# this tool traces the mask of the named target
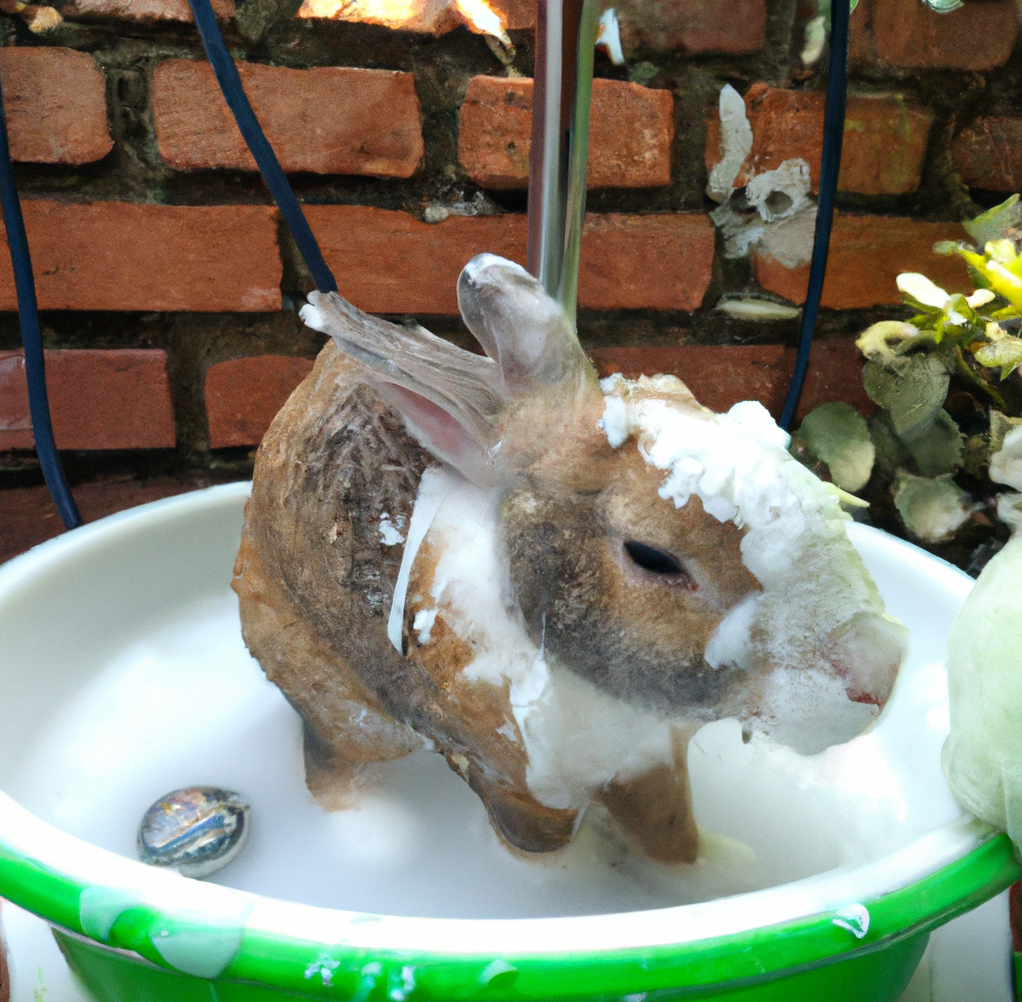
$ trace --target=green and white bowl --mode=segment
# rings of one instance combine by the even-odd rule
[[[703,729],[692,753],[696,814],[708,834],[706,860],[682,870],[630,864],[599,868],[594,839],[583,835],[565,855],[534,864],[502,850],[473,796],[437,757],[422,753],[380,768],[349,811],[328,816],[304,793],[298,721],[241,646],[229,584],[248,485],[238,484],[182,496],[115,515],[38,547],[0,569],[0,896],[48,921],[70,966],[91,993],[103,1000],[252,1000],[282,996],[379,1002],[514,1002],[601,999],[895,1000],[907,984],[933,929],[993,896],[1020,876],[1010,843],[958,810],[940,775],[939,750],[948,726],[943,652],[951,620],[972,584],[965,575],[914,547],[859,525],[849,529],[891,608],[912,629],[912,652],[887,713],[871,733],[808,760],[773,746],[745,746],[729,721]],[[250,845],[211,884],[146,867],[132,858],[135,826],[149,802],[185,784],[234,788],[253,804]]]

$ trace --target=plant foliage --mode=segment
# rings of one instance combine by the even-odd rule
[[[880,411],[869,420],[869,435],[873,447],[868,469],[861,428],[835,423],[833,414],[812,412],[794,438],[792,452],[842,486],[850,482],[851,463],[872,501],[885,496],[911,537],[933,544],[949,541],[976,524],[998,525],[997,493],[1003,484],[1022,490],[1022,430],[1009,438],[1005,431],[1022,424],[1018,415],[1022,384],[1022,200],[1017,195],[963,225],[973,242],[941,242],[934,250],[963,258],[975,289],[970,295],[946,291],[922,273],[902,273],[896,280],[908,313],[903,319],[881,321],[868,328],[855,342],[867,360],[863,372],[864,388]],[[949,411],[949,392],[967,401],[962,426]]]

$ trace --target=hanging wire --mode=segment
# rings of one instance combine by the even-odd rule
[[[53,435],[45,377],[45,363],[30,254],[12,169],[2,96],[0,91],[0,199],[15,280],[19,317],[24,347],[30,414],[37,453],[46,483],[65,527],[71,530],[83,522],[66,480]],[[336,292],[337,285],[276,156],[260,127],[219,29],[209,0],[189,0],[204,48],[228,105],[267,185],[279,208],[318,289],[322,292]]]
[[[243,88],[236,66],[228,51],[209,0],[188,0],[206,53],[227,103],[262,175],[320,292],[337,292],[337,283],[323,256],[316,240],[275,154],[261,128]]]
[[[798,341],[795,366],[779,423],[786,430],[790,429],[801,395],[808,369],[811,344],[816,323],[827,262],[843,140],[847,83],[848,50],[849,0],[831,0],[830,56],[825,106],[823,144],[819,186],[819,193],[809,280]]]
[[[0,89],[0,202],[12,264],[23,345],[31,422],[37,455],[47,485],[65,528],[72,529],[82,525],[82,519],[65,477],[53,433],[45,375],[45,362],[30,253],[19,199],[13,174],[2,94]]]

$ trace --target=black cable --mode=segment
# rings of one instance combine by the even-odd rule
[[[209,0],[188,0],[206,53],[227,103],[266,183],[319,290],[323,293],[337,291],[337,285],[333,275],[324,260],[322,254],[274,151],[264,135],[244,90],[236,67],[228,51]]]
[[[30,254],[19,200],[13,174],[2,94],[0,89],[0,202],[12,264],[23,345],[31,422],[37,455],[48,488],[66,529],[72,529],[82,525],[82,519],[66,480],[53,434],[45,376],[45,363]]]
[[[827,262],[836,192],[840,167],[844,127],[847,83],[848,51],[849,0],[831,0],[831,15],[830,56],[825,106],[824,128],[817,213],[808,287],[803,311],[794,369],[779,423],[782,428],[789,429],[799,402],[808,368],[810,350],[818,312]]]

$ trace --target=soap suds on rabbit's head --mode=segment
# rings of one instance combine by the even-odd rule
[[[730,611],[709,641],[705,657],[711,667],[768,671],[753,720],[754,728],[809,752],[834,741],[835,730],[861,729],[877,713],[876,694],[884,698],[892,686],[904,640],[902,627],[886,616],[878,592],[845,534],[847,517],[832,486],[819,480],[786,452],[789,439],[759,402],[742,402],[722,414],[671,405],[670,400],[682,386],[674,377],[660,376],[631,382],[616,374],[600,382],[607,404],[602,423],[612,447],[626,449],[631,441],[649,465],[665,472],[659,494],[681,508],[697,497],[708,514],[742,528],[741,559],[763,588]],[[838,698],[846,690],[851,700]]]

